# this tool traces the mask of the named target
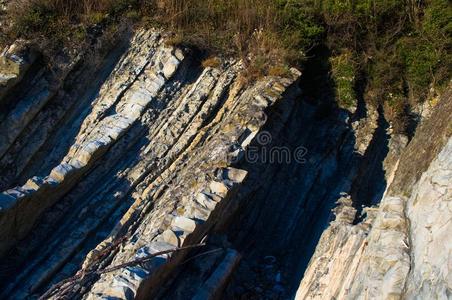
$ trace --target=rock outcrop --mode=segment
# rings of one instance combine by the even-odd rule
[[[129,46],[104,82],[87,83],[88,95],[81,94],[81,101],[68,106],[56,107],[53,101],[78,96],[75,92],[64,89],[50,93],[48,84],[36,84],[44,91],[33,98],[25,97],[12,107],[1,124],[9,129],[0,143],[3,157],[16,155],[15,144],[30,155],[24,163],[19,160],[16,173],[4,178],[4,186],[19,181],[34,170],[37,174],[20,186],[11,188],[2,193],[0,202],[1,252],[5,257],[4,267],[16,267],[20,270],[15,279],[4,282],[2,295],[15,298],[22,298],[41,293],[51,284],[82,268],[83,272],[121,263],[162,250],[199,243],[212,228],[232,214],[228,204],[247,175],[246,171],[230,167],[232,163],[242,159],[245,151],[267,120],[265,110],[279,100],[297,95],[297,87],[291,87],[300,74],[294,69],[290,78],[269,77],[252,84],[245,84],[240,75],[242,68],[240,62],[226,61],[221,67],[202,69],[179,49],[165,45],[163,34],[156,31],[139,31],[130,41]],[[157,258],[148,265],[108,273],[82,287],[76,286],[65,292],[73,297],[100,298],[141,298],[153,292],[156,285],[162,284],[187,253],[186,251]],[[39,123],[47,127],[37,144],[20,139],[29,131],[39,132]],[[57,113],[58,121],[64,128],[49,128],[45,119],[39,116]],[[237,263],[236,255],[229,250],[224,264]],[[219,279],[214,276],[208,285],[213,291]],[[65,84],[75,79],[69,67]],[[109,67],[112,58],[106,58],[105,68]],[[15,252],[14,258],[5,255],[11,251]]]
[[[243,77],[244,67],[240,61],[222,59],[218,67],[202,67],[197,52],[169,45],[163,31],[142,29],[132,33],[125,31],[113,51],[99,51],[99,45],[81,53],[61,54],[50,67],[22,41],[6,49],[0,59],[0,298],[25,299],[40,297],[54,299],[324,299],[402,299],[451,298],[451,271],[452,127],[452,104],[450,90],[421,124],[412,139],[394,133],[382,110],[360,102],[351,112],[336,106],[332,86],[318,82],[323,98],[316,103],[298,84],[301,74],[293,68],[285,77],[268,76],[252,82]]]
[[[0,56],[0,104],[6,93],[17,83],[22,79],[24,75],[36,59],[37,54],[27,48],[26,42],[22,41],[17,41],[16,43],[4,49]]]
[[[423,123],[397,163],[395,172],[388,176],[389,186],[379,206],[366,209],[366,217],[355,225],[355,218],[344,218],[344,211],[352,211],[351,202],[347,202],[347,210],[339,209],[335,219],[323,234],[297,293],[296,299],[449,299],[452,294],[451,267],[451,236],[446,233],[452,230],[450,202],[452,198],[451,179],[452,165],[452,124],[449,117],[452,112],[452,104],[450,92],[446,92],[430,118]]]

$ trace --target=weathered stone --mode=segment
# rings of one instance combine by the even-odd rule
[[[452,112],[452,105],[447,96],[440,109],[418,129],[415,136],[404,153],[400,149],[395,135],[389,146],[402,156],[394,158],[388,155],[384,163],[386,168],[390,162],[396,168],[386,174],[389,185],[377,207],[366,208],[367,218],[354,225],[350,221],[351,198],[341,198],[341,204],[336,210],[338,222],[332,222],[330,226],[323,234],[307,269],[297,293],[297,299],[411,299],[448,298],[452,287],[450,262],[452,221],[447,207],[452,195],[450,175],[452,171],[452,143],[450,122],[446,120]],[[359,143],[365,148],[370,139],[364,137]],[[425,151],[426,142],[436,150]],[[444,133],[435,139],[431,138],[438,132]],[[407,144],[402,139],[401,144]]]
[[[27,189],[32,189],[37,190],[44,184],[44,180],[41,178],[36,176],[31,179],[29,179],[26,183],[24,187]]]
[[[8,47],[6,47],[0,55],[0,104],[3,97],[13,86],[19,82],[32,64],[33,64],[37,57],[36,53],[34,51],[30,51],[26,42],[22,40],[15,41],[15,43]]]
[[[184,231],[185,232],[190,233],[194,231],[196,227],[196,223],[194,220],[181,216],[177,216],[175,217],[174,217],[171,224],[173,229],[180,229]]]
[[[71,165],[66,163],[62,163],[64,164],[61,164],[56,167],[51,171],[50,176],[51,177],[58,181],[62,182],[65,178],[65,177],[70,176],[70,173],[74,171],[76,171],[75,170],[74,166]]]
[[[245,150],[239,145],[244,141],[248,145],[268,120],[264,111],[273,103],[266,95],[258,106],[253,99],[258,95],[264,95],[267,87],[278,86],[272,93],[273,99],[279,99],[294,79],[266,78],[244,85],[240,78],[244,65],[232,60],[222,62],[218,68],[207,68],[200,72],[190,69],[181,50],[166,46],[160,32],[140,30],[103,62],[101,57],[99,65],[86,62],[83,55],[73,63],[79,67],[72,76],[61,75],[61,82],[46,81],[51,77],[46,70],[36,70],[41,76],[28,88],[25,83],[18,83],[31,95],[17,101],[17,105],[8,109],[0,126],[0,168],[7,170],[9,174],[0,174],[0,184],[11,185],[35,174],[43,175],[43,180],[31,180],[0,201],[2,209],[0,216],[0,255],[17,244],[20,254],[37,253],[30,263],[34,268],[25,268],[0,291],[0,297],[26,298],[49,282],[77,273],[82,253],[88,253],[82,268],[113,267],[160,251],[201,242],[218,221],[225,221],[234,210],[223,210],[230,203],[221,203],[231,188],[244,182],[247,172],[230,167],[237,149],[242,156]],[[190,251],[181,251],[174,255],[163,255],[143,264],[115,270],[102,275],[89,287],[69,286],[70,293],[86,299],[135,298],[151,284],[162,283],[174,274],[174,264],[186,258]],[[91,249],[93,242],[104,239],[95,249]],[[172,81],[182,63],[184,70]],[[14,159],[21,162],[9,169]],[[60,89],[63,83],[72,89]],[[46,247],[36,247],[45,240]],[[149,297],[158,290],[152,288]],[[225,169],[224,176],[217,169]],[[27,238],[31,229],[33,238]]]
[[[180,62],[179,61],[176,57],[171,56],[167,61],[164,66],[163,71],[165,78],[170,79],[177,69]]]
[[[221,295],[222,291],[227,283],[229,278],[237,266],[241,258],[240,254],[236,251],[232,249],[228,249],[226,255],[224,259],[216,269],[212,275],[207,280],[198,290],[192,300],[201,300],[216,299]]]
[[[452,137],[447,144],[422,176],[407,203],[407,215],[410,221],[412,267],[408,278],[403,278],[407,285],[406,296],[410,298],[442,298],[447,297],[447,291],[452,291],[452,270],[451,266],[452,238],[450,234],[452,230],[452,221],[450,211],[440,205],[451,201],[452,195],[451,180],[448,179],[452,173]]]
[[[179,238],[177,236],[172,230],[168,229],[162,233],[162,239],[167,243],[176,247],[180,246]]]
[[[223,170],[224,178],[234,182],[239,183],[243,182],[247,176],[248,172],[247,171],[233,168],[228,168]]]
[[[204,193],[200,193],[195,196],[196,201],[203,206],[211,210],[212,210],[215,208],[218,201],[218,198],[217,201],[213,200],[211,197]]]
[[[210,191],[215,194],[221,197],[225,197],[228,192],[229,189],[228,188],[223,182],[213,181],[209,184]]]

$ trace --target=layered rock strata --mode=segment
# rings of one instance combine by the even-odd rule
[[[248,85],[241,77],[242,64],[232,61],[225,62],[218,68],[200,68],[192,58],[176,48],[167,46],[160,32],[143,30],[136,33],[120,58],[106,57],[98,73],[107,74],[105,81],[88,83],[85,88],[42,93],[46,101],[31,100],[28,96],[18,100],[6,117],[18,124],[1,143],[2,156],[15,155],[11,150],[18,142],[29,155],[29,161],[20,166],[18,174],[5,178],[5,183],[25,181],[27,173],[37,172],[21,186],[8,189],[0,195],[1,253],[5,255],[2,269],[17,268],[17,278],[3,281],[1,294],[8,297],[21,298],[42,294],[50,285],[79,271],[94,270],[123,263],[161,250],[200,242],[220,220],[226,220],[232,213],[228,205],[246,176],[246,171],[229,166],[242,158],[247,148],[267,121],[265,110],[276,102],[296,94],[289,90],[300,74],[295,69],[289,78],[269,77]],[[180,252],[171,257],[160,257],[145,266],[123,269],[103,275],[92,282],[64,290],[70,297],[99,298],[119,297],[124,299],[148,297],[172,272],[175,267],[188,253]],[[47,128],[37,145],[18,140],[32,127],[46,122],[40,114],[58,113],[59,121],[66,128]],[[64,86],[80,83],[74,74],[89,76],[75,69],[68,72]],[[238,256],[231,250],[226,253],[225,266],[236,265]],[[221,275],[213,276],[207,286],[214,292],[221,283]],[[61,107],[55,100],[74,99],[78,94],[81,100]],[[30,109],[21,109],[24,102]]]
[[[351,201],[346,202],[346,209],[339,209],[336,215],[336,219],[323,234],[307,269],[297,293],[296,299],[425,299],[429,298],[448,299],[452,296],[451,265],[450,255],[452,242],[448,233],[452,230],[450,202],[452,198],[451,190],[452,154],[452,129],[449,117],[452,112],[452,103],[449,91],[444,94],[440,104],[435,109],[430,119],[424,121],[399,160],[395,164],[397,170],[387,177],[390,184],[380,204],[366,210],[368,216],[356,225],[354,218],[344,218],[344,212],[353,210]]]
[[[45,298],[94,299],[226,299],[247,298],[270,299],[358,299],[451,298],[450,258],[450,217],[452,140],[450,91],[420,126],[412,140],[392,131],[381,110],[361,102],[352,112],[336,107],[331,87],[321,86],[325,99],[314,105],[299,89],[297,82],[300,73],[293,69],[287,77],[266,77],[251,83],[242,77],[243,66],[237,61],[222,61],[218,67],[202,67],[195,52],[168,45],[164,33],[153,30],[139,30],[131,36],[125,34],[112,52],[95,55],[81,53],[56,58],[58,66],[50,69],[20,41],[3,52],[0,63],[0,211],[0,297],[14,299],[35,298],[44,294],[53,285],[76,274],[77,278],[51,289]],[[201,248],[166,253],[140,264],[115,267],[165,251],[199,244]]]

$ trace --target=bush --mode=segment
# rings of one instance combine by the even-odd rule
[[[435,88],[443,89],[448,83],[452,66],[452,5],[450,1],[446,0],[429,0],[424,13],[424,18],[422,22],[422,27],[420,31],[420,35],[424,40],[424,42],[431,45],[433,49],[435,57],[431,59],[432,65],[432,72],[430,77]]]
[[[356,64],[355,69],[362,70],[366,84],[364,100],[384,107],[388,117],[401,132],[408,122],[407,115],[410,109],[419,103],[436,96],[449,82],[451,70],[452,4],[447,0],[406,1],[394,0],[373,1],[369,0],[328,0],[320,3],[317,12],[322,18],[326,33],[325,42],[333,53],[332,66],[338,100],[341,105],[353,98],[351,81],[337,79],[340,77],[347,78],[353,72],[347,63],[341,63],[341,58],[344,52],[354,53]]]
[[[73,47],[84,44],[79,42],[86,40],[89,27],[104,22],[112,22],[121,17],[139,3],[134,0],[83,0],[79,1],[67,0],[17,0],[10,3],[8,10],[8,16],[12,21],[12,27],[7,29],[3,29],[5,35],[10,36],[10,39],[23,38],[39,41],[44,44],[44,48],[51,46],[58,48],[62,46],[69,47]]]
[[[163,26],[173,31],[175,37],[167,43],[174,44],[182,44],[203,49],[213,55],[219,54],[237,56],[244,60],[245,64],[256,69],[253,73],[259,73],[263,69],[269,70],[270,66],[299,63],[303,61],[306,49],[319,40],[324,28],[316,20],[309,7],[300,1],[286,0],[232,0],[228,1],[218,0],[84,0],[80,1],[66,0],[19,0],[20,4],[14,6],[10,11],[10,16],[13,20],[14,26],[10,33],[13,38],[22,37],[26,38],[47,37],[51,44],[71,46],[68,41],[81,39],[84,33],[89,34],[91,25],[109,26],[124,17],[135,21],[140,19],[153,26]],[[261,68],[262,60],[271,65]]]
[[[400,39],[398,53],[405,71],[405,78],[413,97],[421,101],[425,98],[430,85],[433,81],[434,74],[440,61],[439,53],[435,50],[433,45],[419,39],[413,38]]]
[[[268,75],[271,76],[284,77],[289,76],[290,72],[290,68],[286,65],[274,65],[276,66],[271,66],[268,70]]]
[[[354,88],[357,70],[366,79],[365,100],[388,108],[392,117],[399,118],[412,105],[433,96],[430,91],[441,90],[449,81],[451,69],[452,3],[448,0],[401,1],[397,0],[190,0],[15,0],[7,15],[13,22],[13,28],[0,28],[4,34],[1,41],[22,37],[48,41],[50,45],[73,47],[83,45],[83,40],[89,38],[92,31],[97,35],[99,27],[110,33],[123,18],[149,26],[157,26],[169,29],[173,34],[167,44],[193,46],[205,51],[208,56],[232,56],[242,59],[247,68],[247,76],[252,79],[267,75],[280,76],[286,73],[286,66],[302,66],[309,58],[306,53],[319,44],[327,45],[331,53],[332,78],[335,82],[339,104],[346,107],[355,105],[357,96]],[[216,62],[208,59],[202,63],[206,66],[215,66]]]
[[[355,91],[355,87],[356,73],[355,64],[352,52],[347,51],[337,56],[333,57],[330,61],[332,69],[332,78],[336,86],[336,93],[338,101],[338,104],[342,107],[347,109],[356,108],[357,102]]]

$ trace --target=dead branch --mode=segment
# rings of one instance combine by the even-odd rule
[[[157,252],[153,254],[146,257],[127,262],[119,265],[108,268],[92,271],[87,272],[83,271],[78,273],[72,277],[66,279],[54,285],[45,293],[38,300],[44,300],[56,295],[53,294],[69,283],[71,287],[72,286],[94,276],[99,276],[99,275],[111,272],[128,267],[139,265],[147,262],[151,260],[155,257],[163,255],[182,251],[202,247],[206,245],[205,242],[200,244],[190,245],[188,246]],[[64,289],[62,291],[64,292],[68,289]]]

